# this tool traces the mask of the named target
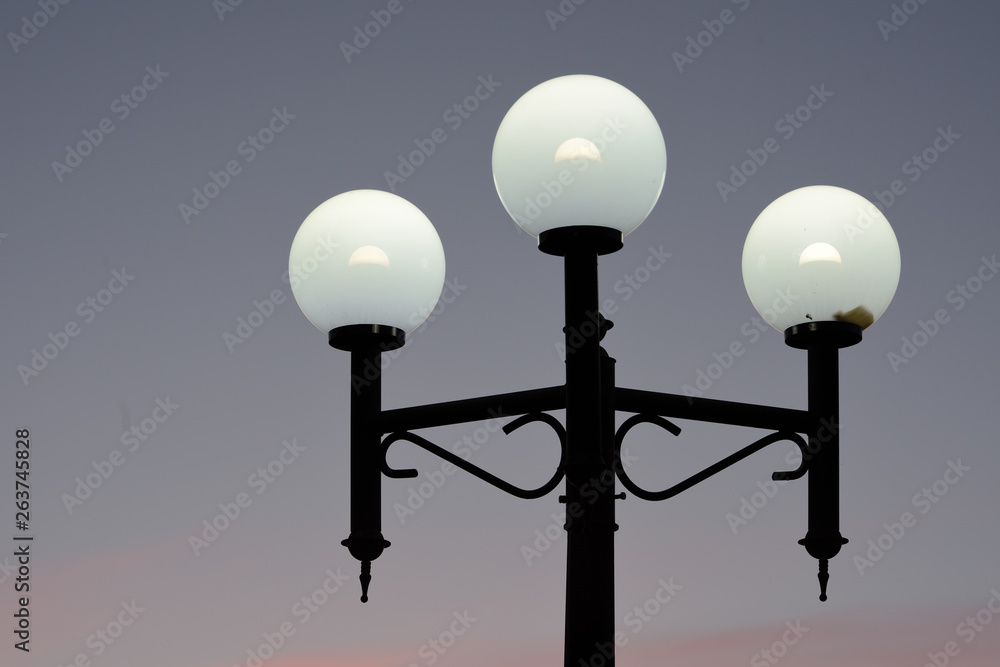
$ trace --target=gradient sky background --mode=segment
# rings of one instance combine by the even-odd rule
[[[959,667],[997,665],[1000,617],[970,634],[965,618],[1000,602],[995,347],[1000,280],[988,281],[962,308],[947,296],[1000,250],[996,221],[998,7],[988,2],[903,2],[913,13],[898,30],[882,33],[894,10],[892,2],[586,2],[552,25],[559,1],[402,0],[402,11],[348,63],[340,46],[388,2],[244,2],[220,16],[212,1],[71,3],[0,58],[4,95],[0,300],[4,319],[0,501],[0,609],[11,626],[15,428],[31,429],[32,651],[24,655],[5,630],[0,663],[46,667],[71,664],[80,655],[103,667],[226,667],[254,664],[247,655],[287,621],[295,631],[265,664],[271,667],[387,667],[431,664],[425,643],[447,631],[457,612],[477,619],[434,664],[449,667],[562,664],[565,538],[528,564],[521,550],[556,525],[556,493],[534,502],[513,499],[465,474],[454,474],[405,522],[394,511],[423,480],[385,480],[383,533],[394,544],[375,564],[370,603],[358,602],[357,564],[339,543],[348,533],[348,354],[335,351],[299,311],[284,280],[290,243],[303,218],[322,201],[347,189],[389,189],[383,174],[439,126],[449,137],[397,190],[436,224],[459,296],[407,344],[385,372],[384,406],[396,407],[562,383],[562,266],[537,250],[504,211],[493,186],[490,158],[497,126],[517,97],[544,80],[571,73],[597,74],[622,83],[644,100],[661,124],[668,152],[667,180],[658,205],[618,253],[602,259],[602,297],[615,299],[615,329],[606,340],[621,386],[679,392],[736,340],[747,350],[706,392],[708,397],[805,408],[805,357],[770,329],[754,340],[741,330],[756,314],[743,288],[740,260],[745,234],[762,208],[786,191],[816,183],[842,186],[872,199],[899,178],[906,189],[885,210],[902,248],[902,280],[888,312],[842,360],[842,531],[851,541],[831,564],[830,601],[817,602],[816,564],[796,542],[806,530],[806,482],[790,482],[735,534],[726,519],[785,463],[791,445],[771,447],[668,503],[618,503],[617,618],[626,639],[618,665],[753,665],[796,621],[809,630],[779,658],[782,666],[920,667],[955,640]],[[683,422],[679,439],[644,425],[627,439],[638,483],[662,489],[756,439],[761,432]],[[536,424],[510,435],[493,434],[473,461],[524,487],[547,479],[558,455],[552,432]],[[781,149],[724,202],[715,184],[771,136]],[[188,540],[243,491],[253,501],[209,547],[195,554]],[[242,170],[188,225],[178,210],[232,159]],[[276,289],[285,299],[246,342],[229,351],[223,337]],[[834,94],[792,137],[776,133],[775,122],[804,103],[814,85]],[[72,172],[57,175],[51,165],[108,118],[115,128]],[[949,318],[908,363],[894,369],[887,359],[940,308]],[[81,331],[27,384],[17,370],[72,321]],[[736,18],[681,72],[672,58],[727,8]],[[501,85],[456,129],[442,116],[489,75]],[[673,257],[629,298],[613,289],[659,246]],[[860,572],[857,560],[906,511],[917,519],[879,560]],[[270,122],[275,107],[295,118],[249,163],[238,147]],[[63,499],[118,449],[124,459],[72,513]],[[167,398],[179,407],[132,453],[120,441]],[[294,606],[339,570],[350,579],[304,622]],[[149,67],[169,74],[124,119],[113,102],[142,81]],[[915,180],[903,169],[949,128],[961,137]],[[264,488],[249,479],[293,440],[305,450]],[[670,579],[682,589],[639,629],[631,613]],[[929,508],[912,500],[958,462],[970,469]],[[84,307],[123,268],[135,278],[92,320]],[[0,7],[3,32],[20,32],[40,5],[17,0]],[[439,471],[440,461],[404,443],[393,452],[393,464]],[[96,638],[133,601],[143,610],[110,646]],[[422,433],[446,447],[485,426],[469,424]]]

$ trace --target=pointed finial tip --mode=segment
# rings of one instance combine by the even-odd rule
[[[828,563],[828,559],[821,559],[819,563],[819,570],[818,577],[821,589],[821,593],[819,599],[824,602],[827,600],[827,584],[829,580]]]
[[[362,594],[360,599],[362,603],[366,603],[368,600],[368,589],[371,579],[371,561],[366,560],[361,562],[361,570],[360,581],[362,589]]]

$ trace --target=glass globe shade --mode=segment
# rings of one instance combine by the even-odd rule
[[[445,272],[445,260],[441,241],[431,222],[416,206],[396,195],[377,190],[357,190],[340,194],[322,203],[307,216],[294,237],[289,258],[289,279],[294,297],[306,317],[320,330],[326,332],[346,325],[385,325],[408,332],[418,327],[434,308],[442,290]]]
[[[747,292],[754,306],[766,321],[781,332],[797,324],[822,321],[845,321],[867,328],[883,314],[895,293],[900,273],[900,253],[896,237],[886,217],[868,200],[846,189],[830,186],[810,186],[794,190],[780,197],[765,208],[750,228],[743,251],[742,270]]]
[[[511,107],[498,128],[493,150],[492,165],[496,190],[506,210],[521,227],[534,236],[552,229],[571,226],[596,226],[616,229],[627,235],[649,215],[662,190],[666,168],[666,151],[662,134],[653,114],[635,94],[614,81],[591,75],[569,75],[549,80],[529,90]]]

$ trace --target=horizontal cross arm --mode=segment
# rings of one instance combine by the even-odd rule
[[[564,409],[566,404],[566,394],[565,385],[556,386],[432,404],[382,411],[378,427],[383,434],[477,421],[482,421],[502,417]]]
[[[814,420],[808,411],[711,399],[695,396],[688,396],[633,389],[615,388],[615,409],[621,411],[724,424],[779,431],[790,431],[800,433],[809,433]]]

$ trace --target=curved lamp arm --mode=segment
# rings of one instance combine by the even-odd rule
[[[639,498],[650,501],[659,501],[671,498],[716,474],[769,445],[782,440],[793,441],[804,454],[807,446],[803,438],[796,433],[787,431],[779,431],[763,437],[733,454],[710,466],[670,488],[657,492],[649,491],[638,486],[626,473],[620,461],[620,449],[625,436],[631,428],[641,423],[651,423],[661,427],[675,435],[679,435],[681,429],[671,422],[659,416],[638,414],[626,420],[617,431],[615,439],[615,470],[623,485]],[[775,480],[789,480],[801,478],[807,470],[807,457],[803,456],[802,462],[797,470],[775,472],[771,477]]]
[[[506,434],[530,422],[540,421],[550,425],[559,437],[561,450],[560,460],[555,473],[546,483],[536,489],[524,489],[509,483],[422,437],[407,431],[391,433],[382,441],[381,452],[381,470],[387,477],[399,479],[416,477],[418,473],[416,469],[394,469],[387,462],[388,449],[394,443],[400,440],[406,440],[434,454],[499,489],[519,498],[534,499],[542,497],[554,490],[564,475],[563,465],[566,451],[566,435],[564,427],[551,415],[544,413],[528,413],[501,427]]]

